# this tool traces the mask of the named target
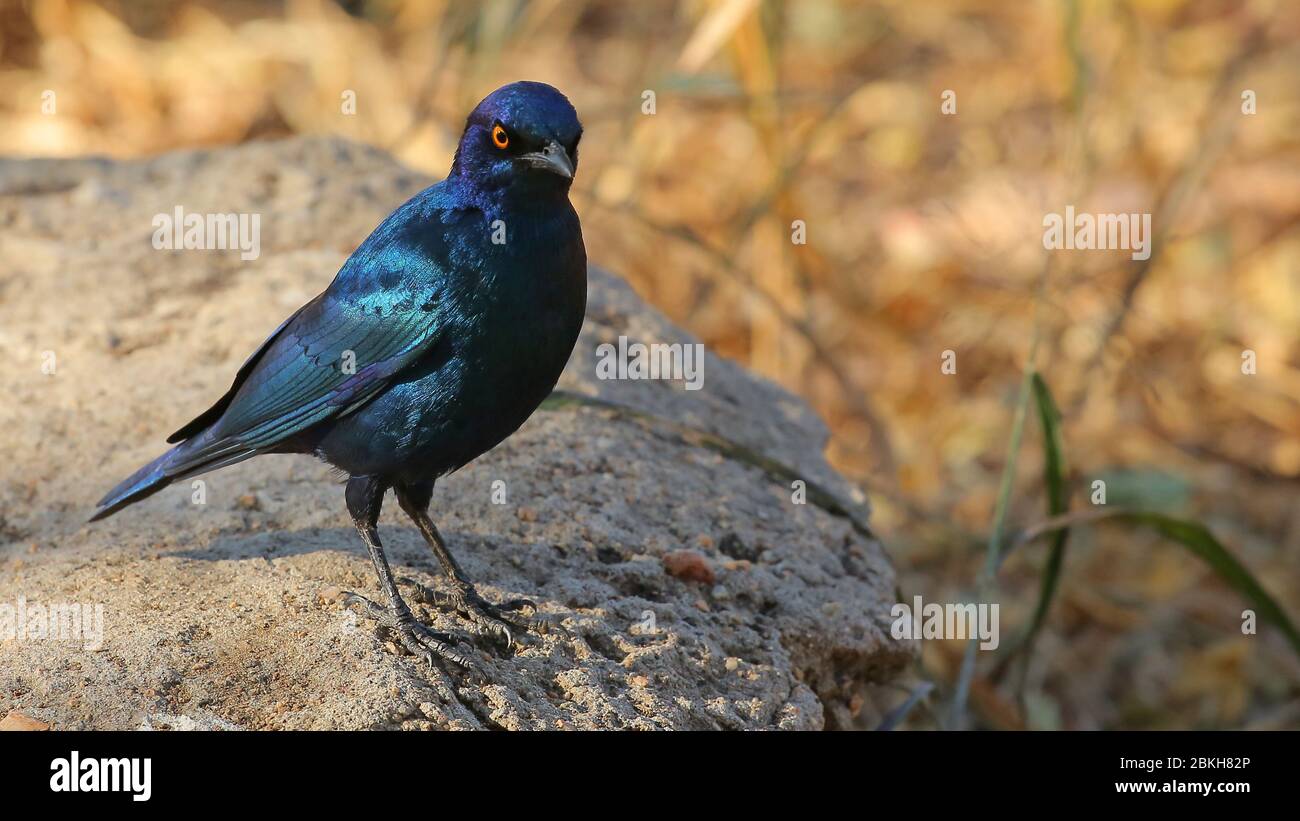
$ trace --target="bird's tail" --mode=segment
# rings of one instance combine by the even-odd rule
[[[142,467],[115,487],[98,502],[96,511],[89,521],[93,522],[103,519],[132,504],[154,494],[171,484],[175,477],[166,475],[166,469],[172,462],[183,445],[178,445]]]
[[[214,452],[204,447],[211,445],[215,435],[211,428],[182,442],[141,468],[114,488],[98,502],[96,511],[88,521],[93,522],[103,519],[136,502],[151,496],[173,483],[197,475],[241,462],[259,453],[257,449],[233,445],[220,448]]]

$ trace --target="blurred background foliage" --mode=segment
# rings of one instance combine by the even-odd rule
[[[872,496],[877,523],[901,571],[902,594],[939,602],[968,599],[982,565],[1023,371],[1036,335],[1035,365],[1060,404],[1072,510],[1087,510],[1092,480],[1106,480],[1109,505],[1134,504],[1204,522],[1294,617],[1300,607],[1300,138],[1300,4],[1289,0],[988,0],[746,0],[230,1],[0,0],[0,152],[10,155],[138,155],[299,134],[336,134],[381,147],[435,178],[445,173],[467,110],[496,85],[524,77],[551,82],[571,96],[587,127],[575,198],[592,259],[625,275],[643,295],[711,346],[807,398],[830,423],[830,458]],[[1073,531],[1058,594],[1020,690],[981,659],[970,694],[978,726],[1047,728],[1300,727],[1300,664],[1274,629],[1241,635],[1242,600],[1203,565],[1152,533],[1101,523]],[[1044,252],[1042,216],[1071,204],[1087,212],[1152,212],[1157,240],[1150,262],[1133,262],[1126,251]],[[1042,542],[1013,550],[998,577],[1004,640],[1029,619],[1046,554]],[[1041,441],[1031,414],[1015,470],[1007,537],[1046,518]],[[927,641],[916,674],[950,690],[965,646]],[[910,715],[909,726],[934,726],[942,711],[937,697]],[[790,243],[792,221],[806,222],[807,245]],[[943,351],[957,352],[957,374],[940,373]],[[955,91],[957,114],[940,114],[944,90]],[[1257,114],[1242,113],[1243,90],[1256,93]],[[356,115],[341,113],[344,91],[356,92]],[[1245,350],[1256,352],[1258,373],[1242,374]],[[55,91],[56,114],[42,113],[44,91]],[[655,91],[655,114],[642,113],[643,91]]]

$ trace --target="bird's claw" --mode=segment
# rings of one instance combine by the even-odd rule
[[[451,593],[442,593],[417,582],[412,583],[417,592],[417,600],[445,610],[453,610],[469,620],[479,635],[491,635],[504,640],[506,647],[512,647],[515,641],[510,628],[542,634],[549,628],[545,620],[534,618],[522,618],[516,615],[520,610],[529,609],[535,614],[539,611],[535,602],[523,598],[511,600],[499,605],[491,603],[482,597],[470,583],[456,583]]]
[[[401,644],[409,653],[424,660],[432,670],[437,667],[438,659],[449,661],[476,675],[481,675],[476,664],[457,649],[454,638],[447,634],[441,633],[416,620],[407,609],[401,612],[386,608],[363,596],[350,592],[344,594],[343,602],[345,606],[359,605],[365,615],[376,620],[384,628],[397,637]]]

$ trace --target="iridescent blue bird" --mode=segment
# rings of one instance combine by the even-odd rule
[[[102,519],[180,480],[267,453],[311,453],[349,474],[344,498],[354,524],[367,547],[388,603],[383,606],[352,593],[349,597],[396,634],[407,649],[432,663],[437,656],[468,666],[450,638],[418,622],[400,594],[376,530],[384,493],[391,488],[451,579],[452,594],[437,602],[463,614],[479,631],[511,640],[510,626],[537,626],[519,615],[533,603],[520,599],[497,605],[482,599],[452,556],[428,513],[435,480],[475,459],[517,430],[553,389],[578,338],[586,304],[586,256],[578,217],[568,198],[582,129],[573,106],[556,88],[538,82],[517,82],[494,91],[470,113],[448,177],[416,195],[383,221],[345,263],[327,289],[288,318],[240,368],[230,389],[213,406],[167,438],[176,446],[122,482],[101,500],[91,521]]]

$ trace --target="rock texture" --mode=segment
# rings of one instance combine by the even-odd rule
[[[144,162],[0,160],[0,454],[0,716],[11,710],[58,728],[810,728],[862,726],[872,684],[888,682],[911,660],[911,650],[888,638],[895,574],[866,523],[866,507],[821,457],[827,431],[802,401],[710,354],[699,392],[668,381],[597,380],[594,347],[605,341],[694,341],[640,301],[621,280],[593,268],[587,324],[557,396],[504,445],[437,485],[433,512],[456,554],[488,598],[531,597],[555,627],[545,636],[520,639],[511,653],[470,635],[459,618],[425,610],[425,619],[461,638],[494,683],[479,686],[458,670],[431,671],[396,650],[335,599],[340,588],[380,596],[364,550],[345,517],[340,486],[328,467],[303,456],[267,456],[206,477],[202,497],[186,482],[92,527],[83,521],[109,486],[163,449],[163,438],[222,394],[242,360],[284,316],[325,286],[351,249],[396,205],[429,182],[374,150],[334,140],[306,139],[164,156]],[[236,251],[162,251],[152,248],[153,218],[180,205],[188,212],[261,214],[261,256],[244,262]],[[442,582],[422,541],[390,499],[380,527],[398,574],[438,587]],[[30,636],[41,608],[63,603],[102,607],[103,642]],[[795,481],[806,482],[807,504],[795,504]]]

